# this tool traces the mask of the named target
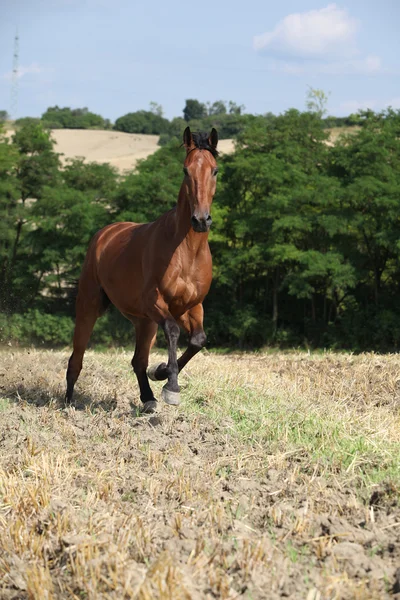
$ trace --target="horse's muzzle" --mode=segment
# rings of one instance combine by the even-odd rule
[[[212,223],[212,219],[210,213],[206,213],[200,218],[195,215],[191,216],[191,221],[192,227],[195,232],[205,232],[209,231]]]

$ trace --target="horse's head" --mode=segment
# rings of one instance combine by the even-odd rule
[[[205,232],[209,231],[212,221],[210,213],[212,201],[216,188],[216,178],[218,171],[217,164],[215,158],[218,154],[217,150],[218,138],[217,131],[213,128],[210,134],[204,133],[192,133],[189,127],[184,130],[183,141],[187,153],[183,168],[185,176],[184,183],[186,187],[186,195],[190,203],[191,215],[191,222],[193,230],[197,232]]]

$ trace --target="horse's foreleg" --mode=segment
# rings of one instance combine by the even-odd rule
[[[161,395],[163,399],[167,404],[176,405],[180,404],[180,389],[178,383],[178,376],[179,370],[177,358],[177,348],[180,331],[179,325],[172,317],[168,317],[161,324],[165,334],[168,348],[168,362],[166,366],[168,382],[163,387]]]
[[[198,304],[178,319],[178,322],[190,335],[188,348],[177,361],[178,367],[179,373],[186,365],[205,345],[207,339],[203,327],[203,317],[204,313],[202,304]],[[168,366],[164,363],[162,363],[149,369],[148,374],[154,380],[163,380],[168,378]]]
[[[143,407],[144,412],[153,412],[157,405],[152,391],[150,387],[146,371],[148,365],[149,353],[152,346],[155,340],[158,325],[153,321],[146,319],[135,320],[136,341],[135,352],[131,363],[137,378],[140,390],[140,398],[144,406]]]
[[[188,348],[186,350],[178,360],[179,371],[181,371],[186,365],[206,344],[207,338],[203,328],[203,319],[204,313],[202,304],[198,304],[187,312],[182,320],[182,324],[189,333],[190,336]]]
[[[180,404],[180,389],[178,383],[178,378],[179,368],[177,358],[177,348],[180,331],[180,327],[169,311],[168,306],[159,293],[156,301],[153,305],[153,309],[149,313],[149,317],[160,325],[164,332],[167,343],[168,351],[168,362],[165,366],[165,370],[167,381],[162,390],[161,395],[163,399],[167,404],[176,405]],[[154,380],[160,379],[153,374],[154,369],[149,369],[147,373],[150,378]]]

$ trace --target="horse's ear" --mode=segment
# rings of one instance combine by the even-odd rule
[[[211,132],[208,139],[210,145],[214,150],[217,148],[218,140],[218,134],[216,129],[214,128],[212,128]]]
[[[189,126],[188,125],[184,131],[183,138],[183,143],[187,150],[191,149],[193,142],[192,134]]]

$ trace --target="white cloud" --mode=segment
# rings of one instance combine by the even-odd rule
[[[25,75],[34,74],[40,74],[49,70],[42,67],[41,67],[36,63],[32,63],[31,65],[27,66],[19,66],[18,68],[17,77],[20,78],[24,77]],[[11,79],[13,75],[12,71],[7,73],[3,75],[4,80],[5,79]]]
[[[287,16],[277,24],[273,30],[254,37],[253,42],[254,49],[267,57],[268,61],[267,65],[269,69],[296,75],[309,74],[374,74],[382,70],[380,57],[372,55],[362,56],[357,46],[356,37],[359,26],[358,21],[349,15],[347,10],[339,8],[336,4],[330,4],[324,8],[301,13],[294,13]]]
[[[265,51],[275,55],[290,56],[306,58],[320,58],[347,54],[349,50],[354,54],[356,53],[355,36],[358,26],[358,22],[349,16],[346,10],[338,8],[335,4],[330,4],[324,8],[303,13],[295,13],[287,16],[271,31],[254,37],[254,48],[259,51]]]

